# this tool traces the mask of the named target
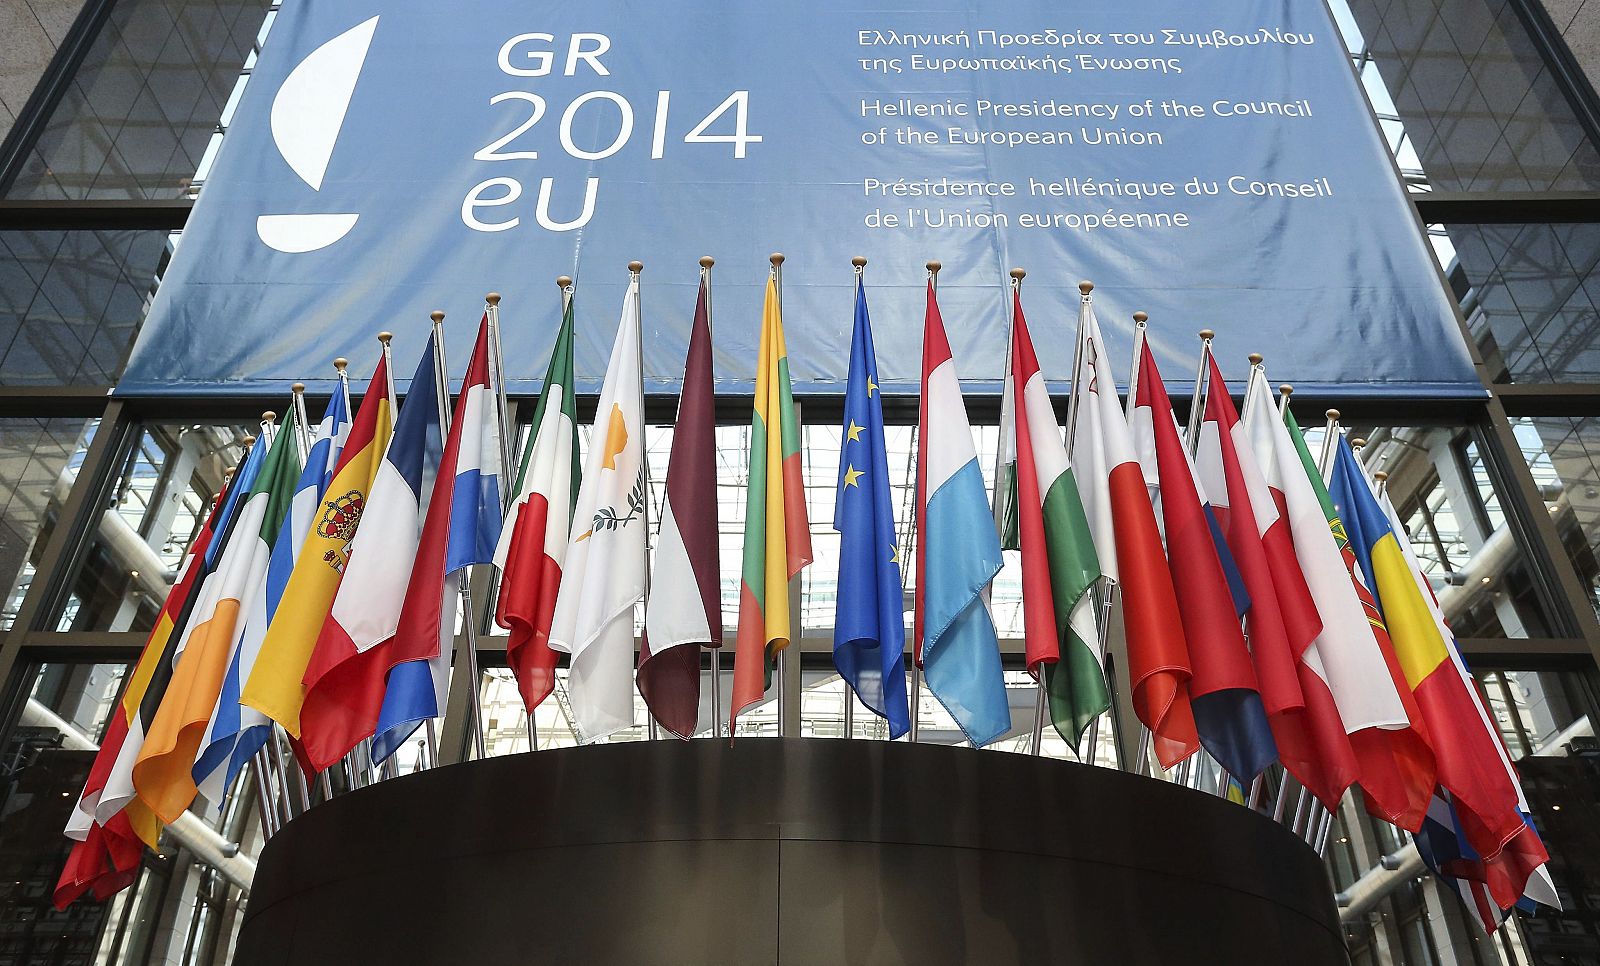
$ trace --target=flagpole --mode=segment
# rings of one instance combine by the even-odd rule
[[[1080,406],[1079,380],[1084,358],[1084,345],[1087,319],[1092,310],[1092,282],[1085,280],[1079,283],[1080,297],[1080,307],[1072,373],[1073,384],[1069,400],[1065,444],[1069,465],[1075,446],[1076,417]]]
[[[850,682],[844,680],[844,676],[840,675],[839,679],[844,685],[844,737],[847,742],[856,736],[856,690],[850,686]],[[860,296],[862,287],[866,282],[867,260],[859,255],[849,260],[851,265],[855,266],[856,278],[856,295]]]
[[[1263,370],[1264,356],[1258,352],[1251,352],[1247,357],[1250,367],[1250,379],[1254,374],[1257,370]],[[1239,414],[1242,422],[1250,412],[1254,403],[1252,395],[1247,392]]]
[[[490,292],[485,295],[489,360],[497,410],[500,469],[499,476],[502,522],[515,498],[514,487],[506,485],[507,481],[515,483],[514,457],[512,439],[513,428],[509,420],[509,408],[504,381],[503,355],[500,328],[499,308],[502,297],[499,292]],[[489,596],[486,602],[486,616],[493,614],[500,588],[491,575]],[[527,716],[530,750],[536,750],[531,713]]]
[[[722,738],[721,717],[720,673],[720,647],[710,647],[710,663],[712,736],[713,740]],[[699,259],[700,273],[700,281],[704,294],[708,336],[712,336],[712,302],[711,273],[715,262],[712,256],[703,256]],[[721,632],[720,626],[717,631],[720,638]]]
[[[1208,372],[1208,363],[1210,359],[1215,332],[1210,329],[1203,329],[1198,333],[1202,342],[1201,351],[1194,388],[1191,398],[1190,411],[1185,442],[1191,454],[1198,448],[1198,430],[1201,423],[1202,411],[1202,398]]]
[[[1340,411],[1336,409],[1327,409],[1326,414],[1326,420],[1324,436],[1317,463],[1318,468],[1326,486],[1328,478],[1328,469],[1331,464],[1331,456],[1335,452],[1336,442],[1340,428]]]
[[[784,736],[788,707],[786,694],[788,677],[789,647],[785,647],[778,652],[778,692],[776,698],[778,717],[778,734]],[[782,267],[786,256],[776,252],[769,256],[771,278],[775,287],[780,318],[783,310]],[[798,647],[801,635],[795,632],[801,620],[798,608],[792,607],[790,617],[790,644]],[[786,582],[785,593],[790,594],[791,600],[795,597],[796,577],[792,577]],[[733,737],[730,727],[730,742]]]
[[[1015,361],[1014,336],[1016,307],[1020,297],[1020,286],[1027,272],[1018,266],[1009,271],[1011,300],[1008,309],[1008,351],[1010,358],[1007,380],[1011,388],[1013,411],[1023,403],[1014,396],[1021,390],[1011,378],[1011,370]],[[1046,693],[1044,677],[1042,671],[1036,681],[1036,696],[1033,723],[1028,754],[1035,756],[1041,755],[1043,726],[1046,709]],[[999,491],[1003,481],[1002,474],[996,473],[996,507],[999,507]],[[1075,360],[1074,369],[1076,374],[1077,364]]]
[[[294,816],[287,775],[275,737],[274,731],[265,748],[265,756],[262,760],[270,782],[269,790],[276,829],[280,827]],[[277,414],[271,410],[261,413],[261,424],[262,436],[269,446],[275,443],[280,430],[276,423]],[[296,383],[291,400],[291,421],[298,410],[299,395],[304,389],[303,384]],[[301,445],[302,441],[297,435],[296,440],[297,447]]]
[[[291,385],[291,410],[296,437],[297,451],[303,468],[308,458],[311,444],[307,425],[308,417],[303,397],[306,386],[302,383],[297,382]]]
[[[919,743],[920,694],[922,687],[922,668],[917,657],[920,640],[913,640],[911,651],[912,657],[909,743]],[[910,457],[914,481],[921,473],[919,443],[920,425],[913,429]],[[913,506],[909,541],[911,548],[906,559],[915,559],[915,545],[920,536],[917,525],[919,507]],[[936,296],[938,284],[938,274],[943,264],[935,259],[925,264],[928,275],[928,281]],[[902,598],[907,584],[907,575],[902,568]],[[918,577],[919,583],[924,577],[919,571]]]
[[[650,592],[651,563],[650,559],[651,545],[649,521],[650,495],[650,480],[648,456],[648,439],[647,426],[640,425],[640,471],[645,487],[645,499],[641,514],[641,520],[644,526],[646,565],[644,569],[644,595],[642,601],[642,626],[647,626]],[[635,260],[628,263],[629,285],[633,293],[635,337],[638,369],[641,381],[641,401],[642,405],[642,383],[644,367],[642,348],[642,309],[640,291],[640,278],[643,267],[642,262]],[[653,742],[659,739],[658,723],[647,702],[646,707],[646,719],[648,739]],[[644,411],[641,405],[641,420]]]
[[[481,679],[477,661],[475,619],[468,579],[460,579],[459,590],[466,641],[463,669],[469,678],[469,708],[472,718],[470,732],[477,757],[486,757],[485,742],[480,704]],[[430,315],[433,336],[436,391],[441,439],[448,436],[452,415],[449,396],[448,375],[442,326],[446,313],[436,309]]]

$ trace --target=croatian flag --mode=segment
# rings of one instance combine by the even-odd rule
[[[268,740],[272,721],[259,711],[239,702],[241,689],[253,669],[268,628],[280,602],[302,547],[321,507],[321,501],[350,431],[348,388],[341,371],[340,387],[331,399],[294,490],[288,512],[272,548],[265,581],[249,602],[246,627],[225,677],[220,696],[193,772],[201,794],[219,807],[226,789],[231,787],[241,769]]]
[[[914,622],[915,658],[924,669],[928,686],[975,747],[982,747],[1010,731],[1011,719],[996,631],[983,593],[1002,566],[1002,556],[951,352],[931,281],[927,288],[916,490],[918,546]]]
[[[440,476],[432,495],[390,658],[393,662],[374,734],[373,760],[380,763],[397,750],[422,722],[443,714],[455,625],[456,606],[463,567],[492,561],[503,519],[500,484],[500,427],[496,402],[489,379],[487,315],[482,319],[439,469]]]

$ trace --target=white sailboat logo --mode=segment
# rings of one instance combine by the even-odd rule
[[[313,190],[319,192],[379,18],[375,16],[326,42],[306,57],[285,79],[272,103],[271,129],[276,147],[293,171]],[[351,230],[360,216],[355,213],[262,214],[257,220],[258,237],[271,248],[288,254],[316,251],[340,240]]]

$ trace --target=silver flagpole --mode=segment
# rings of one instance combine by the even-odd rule
[[[721,714],[720,661],[721,647],[707,648],[710,652],[710,664],[712,736],[714,740],[722,738]],[[699,259],[701,283],[704,289],[708,336],[714,335],[713,321],[711,275],[715,262],[712,256],[703,256]],[[723,630],[719,627],[717,632],[720,639]],[[719,599],[718,610],[720,615],[721,607]]]
[[[1290,399],[1294,391],[1293,385],[1288,384],[1282,384],[1278,387],[1279,395],[1279,399],[1278,412],[1280,419],[1289,411]]]
[[[918,743],[920,728],[920,703],[922,686],[923,670],[917,658],[922,641],[913,639],[911,646],[912,665],[911,674],[910,723],[909,743]],[[903,558],[914,560],[921,534],[918,527],[919,507],[913,505],[907,543],[909,547]],[[919,479],[923,470],[920,463],[920,425],[913,428],[910,457],[914,479]],[[943,264],[935,259],[926,263],[929,283],[936,296],[939,271]],[[907,583],[907,573],[902,566],[902,597]],[[918,570],[919,589],[924,575]],[[928,494],[923,493],[924,501]]]
[[[641,617],[647,622],[650,592],[650,565],[651,541],[649,520],[650,496],[650,479],[648,455],[648,435],[647,426],[641,425],[641,472],[646,492],[641,517],[644,528],[646,560],[644,570],[644,593]],[[640,277],[643,267],[642,262],[635,260],[628,264],[629,283],[635,294],[633,302],[635,310],[636,347],[638,364],[641,381],[641,420],[643,420],[642,391],[643,368],[642,337],[642,300],[640,290]],[[659,739],[658,723],[647,703],[645,712],[649,740],[654,741]]]
[[[786,695],[787,675],[790,647],[786,646],[778,652],[777,666],[778,692],[776,698],[778,717],[778,732],[780,736],[784,735],[787,718],[788,704]],[[781,318],[783,305],[782,282],[782,267],[785,257],[782,253],[774,253],[768,257],[771,265],[770,276],[774,282],[778,304],[778,310]],[[800,634],[794,632],[800,616],[797,610],[792,610],[790,617],[790,646],[798,647]],[[797,577],[787,580],[784,591],[792,596]],[[733,732],[730,726],[730,740]]]
[[[1198,432],[1203,416],[1202,402],[1207,381],[1209,363],[1215,333],[1209,329],[1202,329],[1199,334],[1202,344],[1195,385],[1191,398],[1190,410],[1185,443],[1191,454],[1196,451],[1198,443]]]
[[[1133,356],[1125,412],[1131,415],[1135,407],[1144,346],[1146,341],[1148,315],[1140,311],[1133,314],[1135,325]]]
[[[843,685],[843,731],[845,740],[854,739],[854,713],[856,700],[854,690],[850,683],[841,676],[841,681]],[[864,284],[864,269],[867,262],[866,257],[857,256],[851,259],[854,271],[855,294],[859,294]]]
[[[463,670],[469,677],[469,710],[472,716],[470,732],[477,757],[486,757],[480,700],[481,682],[476,653],[476,622],[468,579],[459,579],[459,591],[462,610],[461,619],[466,638]],[[452,413],[449,395],[448,373],[442,327],[445,312],[436,310],[430,313],[435,350],[434,354],[436,391],[441,438],[448,436]]]
[[[297,382],[292,385],[291,409],[296,436],[296,442],[301,466],[304,467],[309,455],[311,443],[308,425],[308,416],[304,401],[305,384]]]
[[[1336,409],[1330,409],[1326,411],[1326,420],[1324,436],[1317,463],[1325,485],[1328,479],[1328,469],[1331,465],[1331,458],[1336,446],[1337,435],[1340,431],[1340,411]]]

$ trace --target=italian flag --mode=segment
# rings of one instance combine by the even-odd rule
[[[1014,415],[1016,522],[1021,555],[1027,668],[1038,678],[1042,669],[1053,725],[1068,744],[1076,748],[1089,724],[1111,706],[1091,590],[1102,574],[1093,539],[1043,376],[1040,371],[1018,294],[1014,292],[1010,385],[1018,395],[1010,407]]]
[[[730,713],[730,737],[740,712],[763,698],[777,653],[789,645],[790,617],[787,582],[812,560],[802,475],[800,431],[794,406],[775,277],[769,279],[765,294],[752,424],[746,514],[733,691]]]
[[[516,492],[492,560],[502,575],[495,617],[498,625],[508,630],[507,657],[527,709],[531,711],[553,692],[557,654],[549,646],[549,633],[568,542],[572,512],[581,480],[573,376],[574,318],[572,300],[568,299],[534,419],[534,429],[522,457]]]

